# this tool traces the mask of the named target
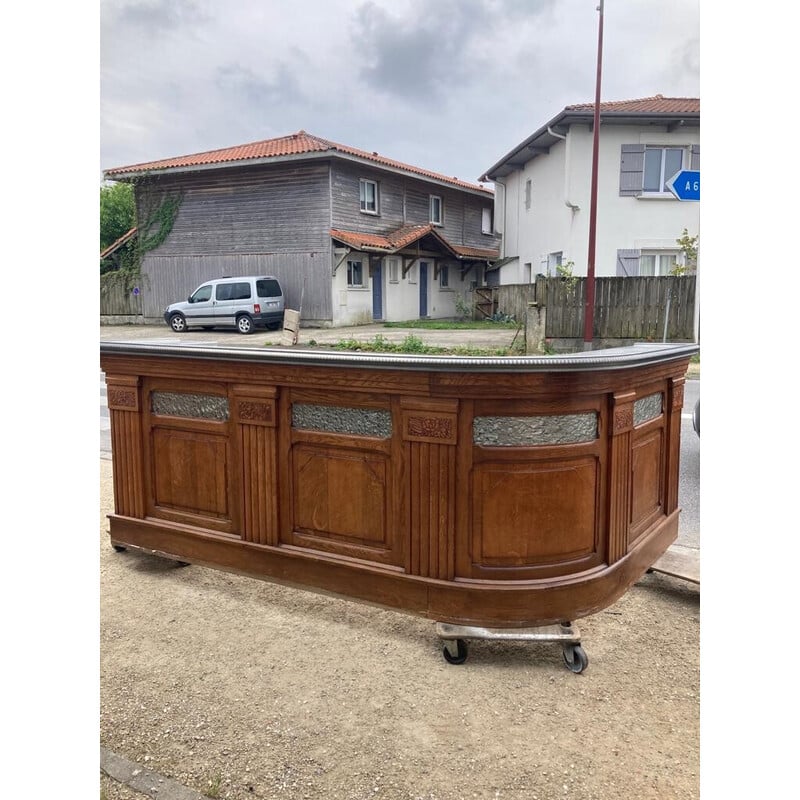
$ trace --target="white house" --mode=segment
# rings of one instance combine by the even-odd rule
[[[698,98],[670,98],[659,95],[650,98],[600,103],[595,276],[665,275],[683,257],[676,241],[686,228],[690,236],[699,235],[699,202],[677,200],[667,187],[667,181],[682,169],[700,170],[700,103]],[[491,282],[497,284],[529,283],[539,274],[555,275],[555,266],[572,262],[574,275],[587,275],[592,163],[594,103],[567,106],[487,170],[480,180],[495,182],[495,226],[502,235],[502,250]]]

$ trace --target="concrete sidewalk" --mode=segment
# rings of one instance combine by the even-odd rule
[[[300,328],[297,347],[331,346],[341,341],[350,340],[369,342],[379,336],[392,343],[402,343],[410,334],[421,340],[425,345],[439,347],[467,347],[491,349],[508,348],[516,338],[517,342],[524,339],[524,328],[516,329],[488,325],[479,329],[439,330],[387,327],[380,323],[365,325],[335,328]],[[157,341],[161,344],[200,344],[229,347],[249,347],[280,346],[281,331],[259,331],[249,335],[242,335],[235,331],[222,329],[211,331],[194,328],[178,335],[165,325],[101,325],[100,330],[100,341]]]

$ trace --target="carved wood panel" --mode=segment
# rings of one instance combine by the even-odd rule
[[[631,514],[628,541],[629,546],[654,519],[664,513],[664,481],[663,477],[664,457],[664,433],[662,427],[658,427],[634,438],[631,448]]]
[[[522,579],[537,573],[535,568],[560,564],[583,558],[597,560],[598,531],[597,504],[600,477],[597,458],[590,456],[574,458],[551,459],[521,464],[489,462],[475,466],[472,483],[473,530],[471,548],[474,577],[484,576],[501,569],[508,578]]]
[[[169,509],[198,515],[230,520],[228,490],[228,465],[227,442],[225,436],[156,426],[152,431],[154,510]]]
[[[394,526],[389,513],[393,492],[389,480],[391,468],[389,457],[379,452],[305,442],[294,445],[291,455],[291,480],[292,490],[291,529],[284,538],[287,543],[387,563],[397,563],[400,557],[395,551]]]

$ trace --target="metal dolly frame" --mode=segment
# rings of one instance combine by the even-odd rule
[[[465,662],[468,656],[467,640],[516,641],[561,643],[563,647],[563,656],[566,667],[574,673],[582,673],[588,665],[588,658],[581,645],[580,633],[577,627],[567,620],[561,623],[543,626],[519,628],[489,628],[477,626],[462,625],[440,622],[436,622],[436,635],[444,642],[443,657],[448,663],[457,665]]]

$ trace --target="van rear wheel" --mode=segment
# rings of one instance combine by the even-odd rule
[[[253,330],[253,320],[249,315],[243,314],[237,318],[236,323],[237,330],[241,334],[250,334]]]
[[[182,314],[176,313],[171,316],[169,320],[169,324],[172,330],[179,333],[185,332],[187,330],[187,326],[185,318]]]

